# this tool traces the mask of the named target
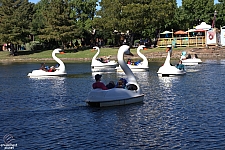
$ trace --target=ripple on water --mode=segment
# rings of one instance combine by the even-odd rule
[[[95,108],[87,107],[84,101],[87,97],[87,93],[91,90],[91,85],[94,81],[94,76],[90,71],[89,64],[68,64],[68,72],[71,76],[61,78],[41,79],[32,79],[26,77],[26,73],[31,71],[38,64],[25,64],[4,66],[0,65],[0,68],[5,70],[0,76],[0,98],[0,103],[1,107],[0,112],[1,131],[0,138],[9,133],[13,135],[15,139],[14,142],[18,144],[18,149],[223,149],[225,146],[224,142],[225,136],[225,117],[224,86],[220,83],[225,83],[225,78],[222,76],[225,74],[223,61],[205,61],[201,66],[193,67],[185,76],[169,78],[164,78],[158,77],[156,73],[160,64],[156,63],[150,64],[150,72],[134,73],[145,95],[143,103],[124,106],[103,108]],[[102,80],[106,83],[112,80],[116,81],[124,75],[113,72],[103,74]],[[79,68],[76,71],[72,68]]]

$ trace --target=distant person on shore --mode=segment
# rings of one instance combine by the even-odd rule
[[[101,79],[102,75],[96,74],[95,77],[96,82],[92,84],[93,89],[95,89],[99,88],[103,90],[107,90],[108,89],[105,85],[105,84],[101,82]]]

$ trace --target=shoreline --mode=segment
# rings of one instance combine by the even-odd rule
[[[186,50],[185,51],[192,56],[195,54],[197,54],[200,59],[225,59],[225,48],[221,48],[217,47],[217,48],[194,48],[190,48]],[[28,62],[32,63],[38,62],[36,63],[45,62],[55,62],[53,58],[21,58],[17,56],[12,56],[9,58],[0,60],[0,63],[17,63]],[[149,61],[162,61],[166,59],[167,53],[163,51],[161,52],[151,52],[151,48],[149,51],[150,52],[144,53],[144,54],[148,60]],[[78,63],[87,62],[91,62],[92,58],[59,58],[65,62],[71,62],[69,63],[76,62],[80,62]],[[175,60],[180,58],[182,50],[173,50],[171,60]],[[125,55],[124,58],[125,59],[132,58],[130,59],[136,60],[140,58],[137,54],[134,54],[134,56],[129,56]],[[116,60],[116,56],[112,56],[111,58],[112,60]]]

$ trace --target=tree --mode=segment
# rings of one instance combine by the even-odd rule
[[[216,20],[216,27],[219,28],[220,26],[224,26],[225,24],[225,8],[224,10],[225,4],[225,0],[221,0],[218,2],[221,2],[215,5],[215,10],[217,11]]]
[[[33,10],[34,4],[28,2],[28,0],[1,0],[0,3],[0,39],[1,43],[4,43],[11,42],[16,44],[21,43],[19,44],[29,41],[30,29],[30,24],[32,20]]]
[[[203,21],[209,24],[213,23],[212,22],[214,11],[214,1],[210,0],[182,0],[182,9],[184,10],[185,18],[182,19],[183,23],[188,24],[186,25],[190,28],[199,24],[200,21]]]
[[[59,0],[50,0],[52,1],[48,1],[48,2],[43,10],[43,11],[38,15],[43,16],[42,22],[43,20],[43,24],[39,24],[43,27],[39,30],[41,34],[38,35],[39,38],[43,40],[52,41],[56,41],[56,46],[60,45],[59,41],[63,45],[67,42],[72,40],[75,35],[77,30],[76,31],[77,28],[72,17],[70,17],[71,11],[70,7],[69,6],[69,1]]]
[[[176,8],[177,9],[176,0],[156,0],[158,1],[152,0],[132,0],[134,1],[126,0],[102,0],[100,3],[101,9],[97,13],[98,19],[94,20],[96,25],[103,29],[107,31],[112,31],[116,30],[121,32],[125,32],[128,30],[134,34],[141,34],[145,36],[154,36],[155,29],[160,28],[158,29],[164,30],[170,27],[173,22]]]

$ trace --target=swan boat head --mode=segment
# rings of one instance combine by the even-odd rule
[[[167,56],[163,66],[160,67],[157,73],[158,73],[158,76],[168,77],[169,76],[183,75],[187,73],[186,72],[185,70],[180,70],[174,66],[171,66],[170,60],[172,53],[172,47],[173,46],[169,45],[167,47],[166,53],[167,51]]]
[[[118,51],[117,57],[119,65],[120,65],[127,77],[127,82],[126,87],[125,89],[121,88],[115,88],[106,90],[96,89],[92,89],[88,96],[87,100],[84,100],[91,106],[98,106],[102,107],[103,106],[107,106],[122,105],[134,103],[141,102],[143,101],[144,95],[140,87],[137,82],[135,77],[132,71],[131,70],[124,61],[123,56],[124,58],[124,53],[129,50],[129,46],[125,45],[124,45],[120,47]]]
[[[64,63],[57,57],[56,58],[56,54],[62,53],[60,54],[63,54],[64,53],[62,49],[59,48],[55,49],[54,49],[52,53],[52,57],[59,65],[54,72],[49,72],[44,70],[38,69],[40,70],[33,70],[30,74],[29,72],[27,76],[32,77],[47,76],[65,76],[67,74],[66,71]]]

